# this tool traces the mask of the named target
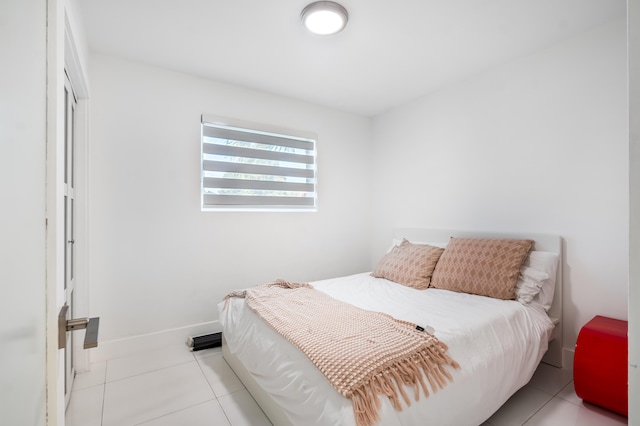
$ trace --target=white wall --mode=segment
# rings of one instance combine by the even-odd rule
[[[627,319],[628,223],[628,161],[626,43],[626,24],[621,20],[438,92],[376,118],[373,127],[374,142],[373,161],[374,180],[373,257],[374,262],[389,244],[391,228],[397,226],[550,233],[561,235],[565,241],[564,346],[572,349],[581,326],[597,314]]]
[[[80,3],[84,0],[64,0],[65,22],[65,65],[72,81],[77,96],[82,99],[88,97],[89,84],[88,67],[89,48]]]
[[[0,4],[0,48],[3,64],[0,70],[0,189],[3,198],[0,213],[0,282],[3,290],[0,317],[0,425],[44,425],[46,412],[46,271],[45,228],[46,206],[45,164],[46,144],[46,20],[47,2],[31,0],[3,0]]]
[[[640,1],[634,0],[628,2],[629,50],[629,114],[630,120],[629,173],[630,220],[629,309],[629,384],[629,425],[635,425],[640,424],[640,406],[637,402],[640,391],[640,341],[640,290]]]
[[[101,316],[100,337],[103,342],[218,320],[217,305],[229,291],[282,278],[293,281],[306,281],[363,271],[370,267],[370,157],[371,123],[369,119],[111,57],[97,55],[90,58],[91,98],[91,122],[88,173],[89,209],[89,283],[91,316]],[[200,116],[202,112],[317,133],[319,209],[317,213],[237,213],[200,211]]]

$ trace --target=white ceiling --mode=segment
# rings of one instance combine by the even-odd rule
[[[300,12],[312,0],[77,0],[91,50],[127,58],[175,70],[365,115],[375,115],[452,83],[544,48],[625,15],[626,0],[341,0],[351,15],[347,28],[337,35],[322,37],[309,34],[300,23]]]

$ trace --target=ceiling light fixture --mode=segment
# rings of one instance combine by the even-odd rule
[[[348,19],[348,12],[344,7],[337,3],[330,1],[317,1],[306,6],[301,13],[301,18],[305,26],[313,33],[321,35],[330,35],[335,34],[343,30],[347,23]]]

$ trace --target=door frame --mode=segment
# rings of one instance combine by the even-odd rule
[[[89,317],[88,290],[88,233],[88,191],[87,187],[88,177],[88,142],[89,120],[89,95],[87,77],[82,64],[71,21],[68,17],[69,12],[65,11],[64,70],[67,74],[76,96],[75,121],[75,161],[75,181],[74,185],[75,199],[75,223],[74,227],[75,243],[75,317]],[[83,349],[83,332],[76,332],[75,345],[73,349],[76,371],[81,372],[88,371],[90,363],[90,352]]]
[[[86,202],[87,186],[86,161],[88,125],[88,84],[74,32],[75,24],[71,3],[66,0],[47,0],[47,54],[46,153],[46,213],[47,217],[46,240],[46,321],[47,325],[46,362],[46,398],[47,426],[65,426],[64,359],[64,352],[58,348],[58,315],[64,302],[64,245],[66,241],[64,233],[64,115],[65,111],[64,98],[65,68],[78,97],[76,123],[76,196],[79,201],[76,214],[75,226],[78,243],[75,248],[77,263],[87,261],[86,231],[87,227]],[[88,303],[86,299],[88,280],[86,267],[76,269],[76,286],[83,289],[76,296],[78,315],[88,313]],[[76,353],[78,371],[89,369],[88,353]]]

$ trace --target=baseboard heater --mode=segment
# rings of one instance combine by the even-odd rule
[[[220,347],[222,343],[222,332],[216,333],[193,337],[190,337],[187,343],[192,349],[193,351],[197,351],[211,348]]]

